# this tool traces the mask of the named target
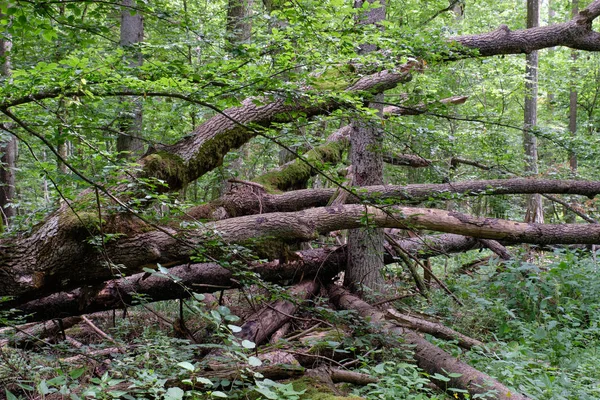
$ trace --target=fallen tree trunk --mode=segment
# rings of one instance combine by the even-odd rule
[[[57,293],[31,301],[18,303],[14,301],[4,306],[17,308],[28,321],[40,321],[133,306],[140,295],[149,302],[189,297],[191,291],[199,293],[209,293],[219,290],[239,287],[243,282],[235,278],[235,273],[214,263],[192,263],[169,268],[165,274],[157,274],[149,276],[145,272],[99,284],[93,290],[82,288]],[[346,264],[345,245],[335,248],[322,248],[297,252],[291,261],[282,264],[279,260],[261,264],[249,266],[248,270],[259,275],[264,281],[282,283],[318,276],[324,280],[344,269]],[[397,240],[398,245],[406,252],[424,258],[481,248],[481,244],[477,239],[451,234]],[[389,253],[385,253],[383,262],[390,264],[398,261]]]
[[[319,283],[315,280],[306,280],[289,289],[287,292],[294,300],[279,300],[271,304],[269,304],[247,319],[242,326],[242,331],[235,335],[241,339],[249,340],[258,345],[267,340],[269,336],[292,318],[299,306],[299,301],[303,301],[317,294],[320,288]]]
[[[214,292],[219,290],[239,287],[247,282],[236,278],[238,274],[215,263],[195,263],[178,266],[168,269],[167,274],[159,273],[150,276],[144,273],[102,283],[94,288],[80,288],[66,292],[59,292],[46,297],[19,304],[12,302],[6,307],[17,309],[26,321],[42,321],[62,317],[93,313],[94,312],[127,307],[139,303],[140,296],[150,302],[190,297],[191,292],[201,293]],[[325,277],[336,275],[345,265],[346,256],[344,247],[331,249],[325,248],[297,252],[297,259],[282,265],[277,261],[266,263],[251,267],[247,270],[256,273],[265,281],[278,283],[306,279],[317,276]]]
[[[404,203],[417,203],[433,199],[445,200],[459,196],[502,195],[544,193],[582,195],[592,198],[600,193],[600,182],[568,180],[545,180],[518,178],[507,179],[458,182],[442,184],[416,184],[403,186],[399,185],[369,186],[351,189],[354,195],[349,195],[346,204],[354,204],[363,201],[378,202],[392,199]],[[282,194],[264,194],[260,196],[239,196],[234,193],[223,197],[207,204],[192,208],[186,212],[191,217],[197,219],[221,219],[239,216],[261,213],[297,211],[308,208],[326,206],[338,188],[308,189],[287,192]]]
[[[457,340],[458,345],[466,349],[470,349],[473,347],[485,347],[484,343],[478,340],[471,338],[445,326],[439,323],[428,321],[423,319],[400,313],[393,309],[387,309],[386,312],[389,317],[394,320],[396,325],[408,328],[417,332],[427,333],[439,338],[447,340]]]
[[[260,249],[273,250],[279,257],[282,250],[278,243],[287,242],[309,241],[333,230],[359,228],[364,226],[366,217],[370,226],[384,228],[419,229],[451,233],[480,238],[506,241],[515,243],[546,244],[600,244],[600,224],[585,225],[573,224],[530,224],[490,218],[478,218],[455,212],[433,209],[405,207],[390,207],[383,209],[372,206],[352,205],[342,205],[333,207],[324,207],[289,213],[275,213],[238,217],[206,224],[197,229],[181,230],[166,227],[156,230],[150,229],[105,243],[103,252],[97,253],[89,244],[71,241],[78,248],[61,249],[47,249],[47,242],[33,243],[26,239],[23,248],[16,245],[2,249],[6,252],[0,256],[0,267],[6,266],[15,268],[1,268],[0,295],[16,296],[18,302],[53,291],[65,290],[76,285],[97,283],[110,278],[115,272],[122,273],[116,265],[121,264],[127,267],[127,273],[134,273],[147,266],[152,267],[158,263],[165,265],[185,262],[199,249],[210,256],[220,258],[229,244],[241,244]],[[109,254],[113,269],[107,267],[105,254]]]
[[[527,397],[515,392],[489,376],[460,361],[427,341],[414,331],[396,326],[385,320],[384,314],[339,286],[329,285],[329,292],[331,301],[344,309],[352,309],[357,311],[361,317],[368,320],[372,331],[379,331],[399,336],[408,344],[414,346],[414,356],[418,366],[431,375],[439,374],[445,376],[449,374],[461,374],[457,377],[450,377],[448,382],[436,380],[432,377],[430,378],[435,384],[444,389],[457,388],[467,390],[471,396],[494,392],[497,400],[527,400]]]
[[[23,328],[17,327],[13,328],[14,332],[9,338],[0,340],[0,348],[7,346],[23,348],[49,344],[46,338],[53,338],[63,331],[79,323],[82,319],[79,317],[70,317],[57,321],[48,321],[29,327]],[[3,332],[3,336],[8,334]]]

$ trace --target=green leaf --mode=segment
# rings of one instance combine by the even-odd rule
[[[254,342],[250,341],[245,339],[246,340],[243,340],[241,344],[244,348],[249,349],[254,349],[256,346]]]
[[[254,356],[250,356],[248,359],[248,363],[250,366],[257,367],[261,365],[262,365],[262,361],[256,357]]]
[[[203,377],[198,377],[197,376],[196,381],[207,386],[212,386],[213,384],[213,383],[210,379]]]
[[[185,393],[183,390],[177,387],[172,387],[167,390],[167,391],[164,396],[164,400],[178,400],[182,399]]]
[[[195,369],[194,365],[189,362],[183,361],[185,362],[179,362],[177,365],[185,369],[193,372]]]
[[[220,391],[215,391],[210,393],[210,395],[213,397],[226,398],[228,397],[227,394],[224,393]]]
[[[11,392],[7,389],[5,389],[6,396],[7,400],[18,400],[18,398]]]

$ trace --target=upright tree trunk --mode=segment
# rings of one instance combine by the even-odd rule
[[[539,173],[538,166],[538,160],[537,137],[531,132],[537,123],[537,105],[538,83],[538,51],[534,50],[527,54],[526,59],[526,87],[525,91],[524,124],[523,138],[525,158],[525,172],[529,175],[536,175]],[[525,220],[528,222],[533,222],[544,223],[542,198],[540,194],[533,194],[527,198],[527,212]],[[539,0],[527,0],[527,28],[539,27]]]
[[[575,62],[577,59],[577,51],[572,49],[571,56],[573,62],[573,66],[571,69],[571,76],[572,76],[570,88],[569,103],[569,130],[572,137],[576,137],[577,125],[577,102],[578,94],[575,87],[576,71]],[[576,175],[578,163],[575,152],[571,151],[569,155],[569,162],[572,175]],[[578,0],[572,0],[572,17],[576,16],[578,13]]]
[[[463,1],[458,1],[458,2],[451,0],[450,0],[450,4],[452,7],[452,11],[455,15],[455,19],[458,21],[463,19],[464,17],[464,9],[465,5]]]
[[[58,126],[59,136],[60,138],[57,144],[57,151],[59,155],[57,159],[57,167],[60,172],[64,174],[68,173],[68,166],[62,161],[67,159],[68,155],[69,146],[69,142],[63,137],[64,133],[64,128],[60,123]],[[62,51],[61,47],[61,43],[60,39],[55,43],[56,51],[54,55],[56,63],[59,63],[63,56],[64,51]],[[66,114],[65,103],[63,99],[59,99],[59,111],[57,111],[57,115],[61,119],[66,119]],[[64,17],[65,11],[65,5],[60,3],[59,8],[60,17]]]
[[[381,271],[383,267],[383,229],[362,228],[349,231],[348,239],[348,263],[345,278],[345,285],[357,289],[361,286],[377,291],[383,291],[384,281]],[[355,127],[351,140],[351,148],[350,155],[353,171],[353,186],[363,186],[383,184],[383,162],[382,151],[383,133],[379,126],[379,121],[354,121]],[[380,2],[380,7],[372,9],[364,15],[360,15],[360,24],[377,24],[385,19],[385,0],[367,0],[370,3]],[[383,111],[383,92],[376,95],[369,107],[377,110],[380,118]],[[360,52],[364,53],[376,50],[376,44],[365,43],[360,45]],[[354,4],[356,8],[361,8],[365,0],[356,0]]]
[[[117,139],[117,149],[120,157],[132,156],[137,157],[143,153],[143,143],[140,139],[142,132],[142,125],[143,117],[141,99],[122,99],[121,104],[120,129],[121,133]],[[120,36],[120,45],[124,48],[131,67],[142,65],[143,61],[141,52],[137,49],[133,48],[134,45],[143,41],[144,28],[143,23],[143,16],[139,11],[135,12],[134,8],[136,4],[135,0],[122,0]]]
[[[552,117],[553,105],[555,96],[553,92],[549,89],[547,96],[548,100],[547,105],[549,113],[548,114],[548,118],[551,119]],[[553,23],[555,16],[555,11],[553,7],[553,0],[548,0],[548,25],[551,25]],[[548,50],[548,54],[550,58],[555,49],[550,47]]]
[[[226,29],[227,39],[230,45],[234,47],[250,39],[252,26],[251,19],[252,8],[253,0],[229,0],[227,8],[227,20]]]
[[[14,201],[16,193],[15,188],[15,177],[17,150],[17,142],[15,137],[6,133],[5,141],[0,144],[0,206],[2,215],[1,220],[6,227],[16,214],[16,208],[8,205]],[[8,33],[4,31],[4,35],[0,42],[1,75],[6,79],[11,73],[10,52],[12,48],[12,42]]]

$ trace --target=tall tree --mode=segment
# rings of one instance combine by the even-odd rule
[[[370,121],[354,121],[354,131],[351,136],[350,160],[352,165],[352,185],[357,186],[362,186],[383,184],[383,157],[382,153],[383,135],[379,120],[382,116],[384,93],[377,93],[368,107],[377,111],[376,116]],[[383,291],[384,281],[381,271],[383,267],[383,229],[363,228],[350,231],[348,237],[348,264],[345,277],[345,284],[356,289],[360,286],[364,286],[373,290]],[[359,24],[371,24],[375,25],[385,20],[386,12],[386,5],[385,0],[367,0],[371,4],[379,4],[379,6],[359,15]],[[360,53],[366,53],[376,50],[377,45],[370,43],[360,44]],[[365,2],[361,0],[356,0],[354,4],[355,8],[361,8]]]
[[[577,59],[577,50],[571,50],[571,58],[573,62],[573,66],[571,69],[571,75],[569,97],[569,130],[572,137],[575,137],[577,132],[577,101],[578,95],[575,84],[576,80],[576,70],[575,63]],[[569,155],[569,162],[572,175],[576,175],[578,162],[576,152],[571,151]],[[578,0],[572,0],[572,17],[575,17],[579,11]]]
[[[16,215],[16,208],[10,205],[14,200],[16,192],[15,181],[15,176],[17,152],[17,141],[15,137],[7,133],[3,143],[0,146],[0,206],[2,213],[2,222],[7,226],[12,218]],[[11,67],[10,54],[12,47],[12,39],[9,33],[5,30],[3,36],[0,40],[0,49],[1,75],[6,79],[11,75]]]
[[[242,43],[250,39],[251,35],[252,25],[251,19],[253,0],[229,0],[227,8],[227,16],[226,31],[227,39],[232,46]]]
[[[537,175],[539,172],[537,139],[533,131],[537,124],[537,106],[538,84],[538,69],[539,59],[537,50],[533,50],[526,55],[526,78],[525,89],[523,141],[525,157],[525,172],[529,175]],[[544,219],[542,198],[540,194],[533,194],[527,198],[527,212],[525,220],[528,222],[536,222],[543,223]],[[527,0],[527,28],[535,28],[539,26],[539,0]]]
[[[119,119],[120,133],[117,139],[117,150],[120,156],[139,156],[143,151],[143,142],[140,138],[142,133],[143,116],[141,100],[139,97],[135,99],[123,99],[121,102],[121,114]],[[143,41],[144,31],[143,13],[136,9],[136,0],[123,0],[121,11],[120,40],[120,44],[124,49],[126,55],[126,59],[130,67],[142,66],[143,61],[142,54],[135,45]]]

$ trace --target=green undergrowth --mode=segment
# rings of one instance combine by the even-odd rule
[[[435,294],[431,302],[418,301],[423,311],[444,317],[445,323],[463,333],[487,342],[490,348],[465,351],[454,344],[431,339],[437,344],[474,366],[534,399],[600,399],[600,282],[597,278],[600,267],[594,254],[586,252],[557,251],[553,254],[530,254],[536,259],[530,262],[518,261],[527,257],[523,253],[505,265],[492,262],[470,274],[449,275],[445,280],[465,305],[459,306],[441,292]]]

